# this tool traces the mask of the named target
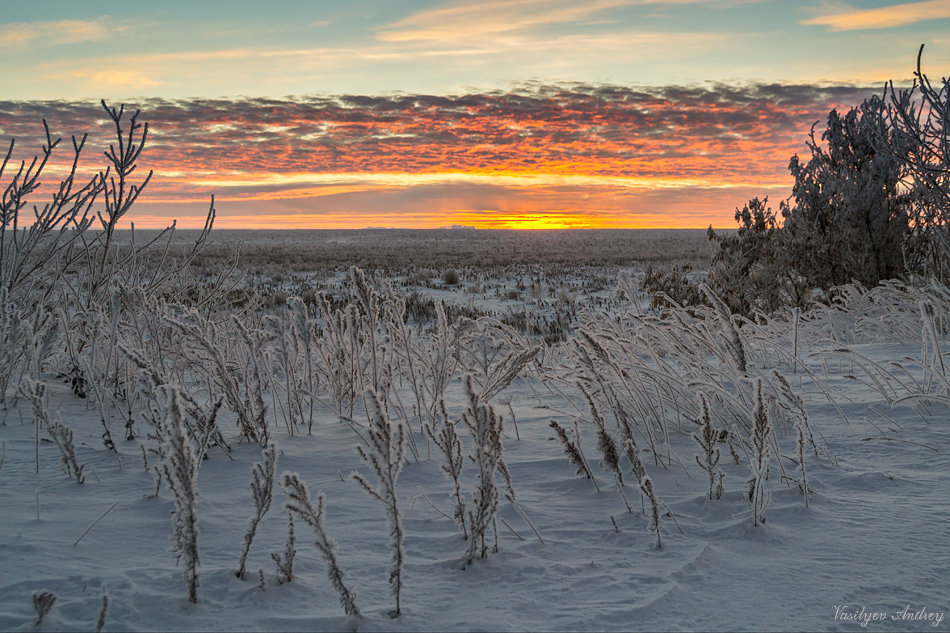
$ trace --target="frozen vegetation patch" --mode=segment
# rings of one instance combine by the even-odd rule
[[[29,225],[21,215],[57,142],[50,134],[35,163],[6,160],[0,241],[0,566],[0,629],[62,629],[461,630],[484,629],[629,630],[829,629],[884,621],[895,630],[939,628],[944,621],[950,540],[946,491],[950,484],[950,292],[941,273],[946,216],[934,215],[932,227],[909,222],[929,247],[926,266],[895,279],[815,286],[809,303],[780,302],[772,309],[736,303],[713,276],[679,267],[675,287],[692,289],[689,302],[656,290],[651,306],[643,287],[653,280],[637,258],[616,258],[589,241],[564,250],[558,239],[611,240],[615,233],[480,234],[468,241],[537,239],[535,261],[514,248],[451,261],[435,250],[431,260],[288,268],[285,279],[229,255],[223,268],[204,262],[216,213],[211,205],[205,230],[186,238],[173,229],[148,236],[114,229],[150,181],[135,168],[149,133],[136,115],[102,105],[116,127],[116,143],[107,157],[111,178],[79,175],[83,140],[73,142],[74,168]],[[389,257],[403,240],[441,240],[442,233],[367,232],[366,257]],[[936,119],[901,119],[906,93],[894,92],[881,120],[898,130],[917,121],[924,139],[947,134]],[[931,165],[931,210],[949,191],[938,142],[904,157]],[[736,240],[784,238],[759,204]],[[947,83],[941,92],[925,83],[918,98],[946,112]],[[559,329],[532,328],[552,314]],[[382,234],[397,241],[392,250],[378,248]],[[359,232],[333,238],[362,240]]]

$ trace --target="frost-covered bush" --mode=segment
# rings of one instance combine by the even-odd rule
[[[442,283],[446,285],[457,285],[460,281],[458,272],[454,269],[448,269],[442,273]]]
[[[843,114],[831,110],[820,138],[816,138],[814,126],[806,141],[811,156],[792,156],[788,169],[795,180],[790,199],[780,203],[778,213],[767,206],[767,200],[753,199],[735,214],[740,227],[735,237],[708,232],[719,246],[707,281],[735,312],[750,314],[757,311],[768,313],[784,305],[804,306],[835,286],[856,282],[871,287],[886,279],[935,276],[945,283],[950,274],[950,79],[932,82],[921,68],[922,46],[912,87],[898,90],[891,84],[884,98],[875,95]],[[689,294],[670,279],[663,285],[675,289],[679,298]]]
[[[754,311],[769,313],[788,303],[800,305],[807,301],[810,284],[809,279],[800,272],[796,252],[789,243],[788,234],[780,229],[780,218],[768,204],[768,198],[755,198],[736,211],[735,218],[739,225],[737,233],[731,236],[718,234],[709,229],[709,238],[719,243],[707,280],[734,313],[749,314]],[[781,206],[783,213],[788,207],[784,201]]]
[[[669,270],[664,270],[651,266],[647,267],[642,283],[642,287],[650,297],[651,305],[655,309],[667,304],[671,301],[684,307],[702,304],[703,300],[696,284],[692,283],[687,275],[692,268],[688,265],[682,266],[672,265]]]
[[[821,137],[824,146],[816,142],[813,131],[807,142],[812,157],[806,162],[792,157],[789,168],[795,182],[793,189],[794,204],[784,209],[785,229],[790,235],[791,243],[805,257],[800,265],[801,271],[816,287],[825,288],[855,280],[870,286],[881,280],[902,276],[906,271],[901,250],[906,240],[911,212],[910,201],[900,185],[906,174],[905,164],[890,152],[881,151],[879,136],[883,134],[895,137],[893,132],[881,131],[886,109],[884,102],[875,95],[843,116],[833,110],[828,116],[827,127]],[[893,144],[901,142],[894,137]]]
[[[908,172],[906,165],[894,152],[882,151],[882,134],[903,152],[906,139],[885,127],[887,105],[875,95],[842,115],[834,109],[829,113],[823,133],[816,140],[814,127],[806,141],[811,157],[792,156],[788,169],[795,180],[790,200],[779,203],[779,214],[768,207],[767,200],[753,199],[734,215],[740,229],[735,236],[718,235],[710,229],[709,235],[720,245],[707,281],[734,311],[747,314],[757,311],[768,313],[783,305],[805,305],[812,297],[812,292],[855,281],[868,285],[909,273],[903,252],[908,240],[912,211],[911,199],[901,185]]]
[[[141,367],[132,362],[127,350],[156,367],[168,359],[167,349],[156,327],[156,315],[168,302],[182,302],[208,314],[228,304],[225,280],[234,268],[201,281],[189,273],[189,267],[206,243],[215,215],[213,200],[203,229],[190,247],[173,248],[174,224],[144,240],[140,232],[119,230],[150,181],[153,173],[136,171],[150,132],[137,111],[130,113],[122,106],[115,108],[101,103],[114,134],[105,154],[105,166],[84,177],[81,162],[88,135],[72,139],[72,148],[58,182],[47,180],[61,165],[55,165],[61,139],[55,138],[44,120],[44,144],[33,160],[18,160],[12,139],[0,167],[0,369],[0,403],[25,373],[37,380],[42,373],[55,373],[67,379],[76,397],[86,398],[98,414],[103,427],[102,442],[109,450],[117,451],[109,422],[119,410],[125,418],[128,439],[134,439],[132,410],[142,403],[135,385],[142,384]],[[149,386],[170,382],[181,383],[181,375]],[[154,350],[166,350],[164,359]]]

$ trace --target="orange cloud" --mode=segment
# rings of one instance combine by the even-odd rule
[[[492,0],[444,7],[421,12],[385,28],[377,37],[384,41],[429,41],[454,42],[460,39],[477,40],[488,36],[511,32],[546,24],[573,23],[605,9],[631,4],[630,0],[597,0],[584,3],[561,3],[544,0]]]
[[[25,23],[12,23],[0,24],[0,47],[21,46],[38,42],[46,44],[68,44],[82,42],[106,40],[110,33],[123,28],[111,23],[107,15],[94,20],[76,20],[68,19],[53,21],[37,21]]]
[[[94,88],[98,90],[108,90],[120,87],[139,89],[161,85],[162,83],[141,72],[133,70],[119,70],[108,69],[104,70],[82,70],[73,72],[73,76],[77,78],[87,80],[90,85],[90,89]]]
[[[589,0],[585,2],[558,0],[489,0],[449,5],[420,12],[380,29],[377,39],[389,42],[435,42],[439,43],[478,42],[489,38],[506,37],[512,34],[554,24],[575,24],[593,20],[602,20],[599,14],[610,9],[639,5],[666,5],[699,3],[703,0]]]
[[[807,130],[833,107],[859,103],[872,89],[770,85],[639,88],[605,85],[527,85],[513,91],[454,95],[320,96],[291,99],[149,100],[140,104],[151,135],[140,165],[157,173],[137,206],[153,219],[171,216],[176,208],[199,219],[212,192],[217,195],[219,218],[239,218],[255,227],[285,219],[289,226],[439,226],[458,223],[485,226],[732,226],[734,209],[755,195],[786,196],[791,183],[787,170],[789,156],[803,150]],[[43,128],[37,123],[45,117],[55,132],[78,133],[95,121],[86,155],[94,168],[112,133],[96,105],[61,102],[0,102],[0,129],[5,136],[18,136],[18,147],[29,146]]]
[[[926,0],[924,1],[886,6],[864,10],[855,10],[819,16],[803,21],[802,24],[811,25],[827,26],[833,31],[839,31],[869,29],[882,29],[893,28],[927,20],[950,18],[950,0]]]

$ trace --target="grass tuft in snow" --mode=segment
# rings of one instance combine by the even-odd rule
[[[51,610],[56,600],[56,596],[52,592],[46,591],[43,591],[32,594],[32,605],[37,617],[33,626],[39,626],[45,617]]]
[[[360,618],[360,612],[355,602],[356,595],[344,582],[344,573],[336,559],[335,544],[328,536],[323,524],[324,510],[324,496],[318,493],[315,506],[311,499],[306,484],[301,481],[298,473],[284,472],[282,479],[282,486],[287,496],[287,500],[285,506],[290,513],[294,514],[314,529],[316,539],[315,544],[322,555],[327,567],[327,574],[331,585],[337,593],[341,605],[348,616]]]
[[[365,464],[371,467],[379,483],[374,487],[361,473],[355,472],[351,476],[368,494],[379,501],[384,505],[386,518],[389,525],[390,545],[390,566],[388,579],[395,601],[395,608],[392,613],[393,618],[402,614],[400,601],[402,585],[402,573],[405,557],[403,542],[404,537],[397,494],[397,481],[405,459],[406,433],[403,425],[392,422],[386,413],[379,398],[373,390],[368,390],[365,396],[368,406],[369,423],[367,429],[369,440],[369,447],[365,450],[360,444],[356,447],[358,454]]]
[[[197,505],[198,496],[197,479],[200,462],[192,446],[185,423],[185,414],[181,406],[177,388],[173,386],[166,386],[162,391],[161,405],[163,409],[162,424],[162,437],[166,445],[163,451],[164,458],[161,466],[165,480],[175,499],[175,508],[173,512],[173,550],[179,563],[184,563],[183,575],[188,588],[189,599],[192,603],[197,602],[198,572],[199,559],[198,548],[198,528]]]
[[[254,463],[252,467],[252,480],[250,486],[255,509],[255,513],[250,520],[244,535],[242,551],[236,573],[238,578],[244,579],[246,575],[246,565],[250,547],[260,522],[269,509],[272,502],[277,460],[277,444],[271,443],[262,451],[263,461]]]

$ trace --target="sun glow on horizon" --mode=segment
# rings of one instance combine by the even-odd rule
[[[596,175],[577,168],[577,173],[553,173],[546,171],[503,172],[490,170],[478,171],[419,172],[329,173],[302,172],[294,173],[250,172],[195,178],[165,178],[170,182],[174,181],[189,187],[220,190],[245,189],[254,192],[253,199],[263,200],[278,199],[279,196],[269,197],[272,192],[254,190],[270,187],[280,187],[282,192],[297,192],[293,197],[310,197],[379,189],[397,189],[421,185],[456,184],[476,184],[524,188],[541,187],[608,187],[642,189],[677,189],[695,187],[710,189],[732,189],[738,187],[777,187],[787,184],[787,180],[747,179],[748,174],[723,174],[718,177],[635,176],[619,175]],[[604,164],[599,167],[604,170],[610,166]]]
[[[666,217],[644,216],[632,221],[566,212],[549,214],[529,212],[524,214],[487,212],[482,210],[457,210],[438,217],[387,218],[380,224],[380,216],[361,214],[331,215],[321,214],[218,214],[214,226],[219,229],[237,230],[305,230],[310,229],[331,230],[394,229],[415,229],[424,230],[454,228],[478,230],[526,230],[629,229],[704,229],[710,225],[698,226],[694,223],[672,224]],[[134,222],[136,229],[163,229],[170,224],[170,218],[160,215],[138,215]],[[200,229],[204,224],[195,219],[175,222],[179,229]],[[713,228],[732,228],[727,224]],[[129,228],[129,223],[125,223],[121,228]]]
[[[621,86],[543,85],[512,92],[458,95],[324,96],[277,100],[246,99],[138,104],[150,124],[149,143],[139,165],[156,173],[127,220],[141,227],[167,225],[176,217],[180,226],[201,226],[211,193],[215,195],[219,226],[255,228],[354,228],[371,227],[430,228],[458,224],[487,228],[694,228],[734,226],[734,210],[753,197],[770,196],[774,202],[790,194],[789,156],[804,149],[808,127],[834,107],[860,102],[869,92],[861,87],[839,88],[777,85],[633,88]],[[90,109],[85,104],[57,103],[35,106],[37,117],[56,120],[56,131],[88,128]],[[0,103],[0,130],[21,140],[37,133],[27,107]],[[111,131],[96,118],[86,160],[102,151]],[[57,164],[51,164],[49,175],[69,173],[61,150]]]

